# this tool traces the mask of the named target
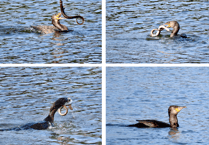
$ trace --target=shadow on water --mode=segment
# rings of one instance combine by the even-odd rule
[[[111,126],[116,127],[130,127],[128,125],[118,124],[112,124],[108,123],[107,125],[106,123],[106,126],[111,127]]]

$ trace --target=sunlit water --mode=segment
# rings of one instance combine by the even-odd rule
[[[107,117],[106,121],[107,125],[106,131],[107,145],[118,144],[122,145],[145,144],[168,145],[175,144],[208,144],[209,136],[209,117],[208,112],[209,108],[208,106],[209,102],[208,98],[209,94],[208,87],[209,81],[209,68],[180,68],[170,67],[166,68],[149,67],[145,68],[107,68],[107,100],[106,104],[107,110]],[[180,126],[177,131],[169,128],[146,128],[126,127],[126,125],[135,124],[137,119],[139,120],[148,119],[153,119],[169,123],[168,116],[168,107],[171,105],[188,106],[178,114],[178,121]]]
[[[209,20],[208,18],[209,2],[202,0],[188,1],[177,0],[165,1],[155,0],[151,1],[143,0],[107,0],[107,37],[106,41],[107,61],[109,63],[209,63]],[[184,33],[189,37],[187,38],[174,39],[169,37],[170,33],[164,30],[159,37],[150,37],[150,31],[157,28],[161,25],[172,20],[178,21],[181,27],[179,34]]]
[[[86,1],[82,0],[76,1],[63,0],[64,5],[66,14],[70,16],[80,15],[84,17],[85,21],[83,25],[77,25],[75,19],[67,20],[60,20],[61,24],[63,24],[68,27],[71,31],[67,33],[62,33],[59,35],[55,35],[55,33],[44,35],[31,31],[30,30],[30,26],[47,25],[52,26],[51,20],[51,16],[59,12],[60,12],[60,7],[59,0],[48,1],[42,0],[31,0],[27,1],[19,0],[4,0],[0,2],[0,14],[1,18],[0,27],[0,55],[1,53],[0,62],[3,63],[101,63],[101,1],[90,0]]]
[[[74,110],[68,112],[67,116],[61,116],[57,113],[55,114],[54,127],[44,130],[32,130],[34,129],[17,131],[0,131],[0,144],[9,144],[11,145],[16,144],[20,145],[21,144],[30,145],[51,144],[55,145],[60,144],[101,144],[102,137],[101,128],[101,86],[101,68],[66,68],[54,67],[52,68],[0,68],[0,129],[12,128],[24,125],[28,123],[42,121],[48,114],[51,106],[58,98],[65,97],[71,97],[73,101],[72,106]]]

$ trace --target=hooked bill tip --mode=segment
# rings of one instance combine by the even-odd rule
[[[72,106],[70,105],[69,104],[69,109],[72,110],[73,110]]]

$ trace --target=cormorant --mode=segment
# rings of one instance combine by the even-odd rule
[[[169,27],[173,28],[173,30],[170,35],[170,37],[178,36],[177,35],[180,29],[180,26],[178,22],[176,21],[170,21],[162,25],[167,25],[167,28],[171,28]],[[184,38],[187,38],[186,34],[181,34],[180,36]]]
[[[178,113],[184,108],[186,108],[186,106],[175,106],[173,105],[169,107],[168,110],[169,120],[170,124],[159,121],[153,120],[137,120],[138,122],[137,124],[129,125],[129,127],[147,128],[149,127],[152,128],[160,128],[169,127],[174,128],[179,127],[177,116]]]
[[[60,20],[62,19],[66,19],[67,18],[62,18],[61,15],[61,13],[57,13],[59,14],[56,14],[51,17],[52,21],[52,24],[55,26],[30,26],[39,31],[41,31],[41,33],[47,34],[52,33],[57,31],[66,32],[68,31],[68,28],[64,25],[60,24]]]
[[[49,114],[43,121],[36,123],[29,123],[20,127],[18,127],[7,129],[0,129],[0,131],[9,131],[13,130],[17,131],[22,130],[31,129],[42,130],[46,129],[50,126],[53,126],[54,118],[54,116],[57,110],[59,111],[60,115],[65,116],[67,113],[67,109],[68,110],[66,106],[70,106],[69,107],[72,111],[72,105],[71,107],[72,101],[72,99],[70,98],[59,98],[58,100],[54,102],[50,109],[50,113]],[[63,106],[66,110],[66,112],[63,114],[60,113]]]
[[[60,0],[60,5],[61,13],[56,14],[51,17],[52,21],[52,24],[55,26],[30,26],[36,30],[40,31],[41,33],[46,34],[57,32],[68,32],[68,28],[64,25],[60,24],[60,20],[63,19],[72,19],[76,18],[76,20],[77,24],[82,25],[84,22],[84,18],[81,16],[68,16],[65,14],[62,2],[62,0]],[[82,19],[82,23],[78,23],[77,18],[78,18]],[[62,14],[65,18],[62,18],[61,15]]]

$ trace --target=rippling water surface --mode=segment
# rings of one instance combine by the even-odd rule
[[[117,144],[123,145],[132,144],[155,144],[159,145],[184,144],[208,144],[209,136],[209,117],[208,113],[209,107],[208,108],[209,100],[208,98],[209,94],[208,88],[209,80],[209,68],[159,68],[153,67],[151,68],[107,68],[107,101],[106,105],[107,109],[107,129],[106,127],[107,132],[106,136],[108,145]],[[180,126],[177,131],[169,128],[144,128],[126,127],[124,125],[135,124],[137,119],[153,119],[169,123],[168,122],[168,107],[171,105],[188,106],[178,114],[178,121]]]
[[[77,25],[75,19],[67,20],[61,20],[61,24],[66,25],[71,32],[66,33],[62,33],[59,35],[55,35],[54,33],[43,35],[30,31],[30,26],[45,25],[52,25],[51,20],[51,16],[59,12],[60,12],[60,7],[59,0],[46,1],[44,0],[31,0],[27,1],[19,0],[4,0],[0,2],[0,14],[1,18],[0,29],[0,62],[3,63],[101,63],[101,1],[96,0],[90,0],[86,1],[82,0],[75,1],[63,0],[64,5],[66,14],[70,16],[78,15],[78,14],[84,17],[85,21],[83,25]]]
[[[65,116],[61,116],[57,113],[55,116],[54,125],[56,126],[45,130],[36,130],[6,131],[0,131],[0,144],[9,144],[11,145],[16,144],[35,145],[33,144],[42,145],[51,144],[55,145],[60,144],[101,144],[101,121],[101,68],[63,68],[57,67],[59,68],[0,68],[0,117],[0,129],[17,127],[32,122],[40,122],[48,115],[50,106],[59,98],[64,97],[70,97],[74,100],[72,106],[75,110],[67,112],[69,113]]]
[[[106,49],[107,53],[107,62],[110,63],[209,63],[209,19],[208,15],[209,7],[209,1],[197,0],[192,1],[188,0],[184,1],[180,0],[163,1],[159,0],[148,1],[142,0],[107,0],[107,43]],[[187,38],[174,39],[169,37],[170,32],[162,31],[160,37],[150,37],[150,31],[157,28],[161,25],[172,20],[178,21],[181,27],[179,34],[184,33],[189,37]]]

